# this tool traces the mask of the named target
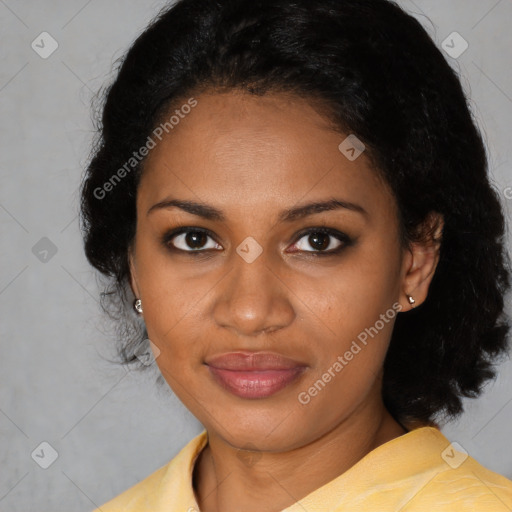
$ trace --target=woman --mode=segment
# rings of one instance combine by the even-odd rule
[[[388,0],[181,0],[154,20],[132,46],[106,96],[99,139],[82,187],[82,215],[86,254],[91,264],[111,279],[114,286],[107,295],[122,308],[133,303],[140,329],[120,328],[131,336],[119,347],[123,363],[145,360],[139,355],[150,345],[163,379],[206,428],[170,462],[101,507],[101,511],[340,511],[511,510],[512,481],[487,469],[442,435],[437,423],[461,413],[463,396],[477,396],[484,382],[493,376],[492,362],[507,351],[508,324],[504,314],[504,296],[510,285],[510,266],[503,243],[504,220],[497,195],[489,184],[485,150],[457,77],[420,24]]]

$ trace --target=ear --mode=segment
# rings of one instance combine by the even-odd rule
[[[129,279],[131,288],[133,293],[136,298],[140,298],[140,293],[138,285],[134,252],[132,245],[128,250],[128,255],[130,274]]]
[[[444,224],[444,220],[442,215],[436,212],[430,212],[418,230],[418,241],[411,243],[409,247],[405,250],[402,269],[402,289],[399,301],[402,307],[402,311],[407,311],[422,304],[427,298],[429,287],[434,275],[439,260],[442,235]],[[410,304],[407,296],[412,296],[415,302],[413,305]]]

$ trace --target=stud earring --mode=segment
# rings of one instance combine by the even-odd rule
[[[140,314],[144,313],[143,312],[141,299],[136,299],[134,302],[133,306],[136,312]]]
[[[409,303],[414,308],[415,301],[413,297],[409,295],[407,295],[407,296]]]

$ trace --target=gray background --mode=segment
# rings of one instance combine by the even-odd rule
[[[165,2],[157,1],[44,0],[40,1],[0,0],[1,55],[0,80],[0,125],[2,150],[0,154],[0,215],[1,235],[0,313],[1,317],[0,398],[0,510],[12,512],[89,511],[125,490],[170,460],[202,427],[170,392],[158,392],[154,383],[155,374],[141,375],[109,364],[102,358],[112,356],[113,342],[99,308],[97,279],[84,258],[78,224],[78,187],[93,133],[90,104],[94,93],[112,77],[112,65]],[[446,57],[459,72],[489,149],[490,166],[510,223],[512,202],[512,179],[511,160],[512,100],[511,34],[512,8],[511,0],[403,0],[400,4],[419,18],[439,46],[453,31],[458,31],[470,45],[458,59]],[[460,420],[443,428],[444,435],[462,445],[472,456],[491,469],[512,478],[512,444],[509,439],[512,416],[512,366],[510,360],[501,364],[499,376],[478,400],[467,401],[467,410]],[[52,55],[43,60],[30,45],[45,30],[60,45]],[[43,470],[30,455],[45,440],[59,453],[56,461]],[[40,247],[54,247],[57,253],[39,254]]]

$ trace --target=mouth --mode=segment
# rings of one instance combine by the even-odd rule
[[[205,362],[215,381],[224,389],[239,397],[250,399],[266,398],[276,393],[292,383],[306,370],[308,366],[274,353],[265,353],[233,352],[212,358]]]

